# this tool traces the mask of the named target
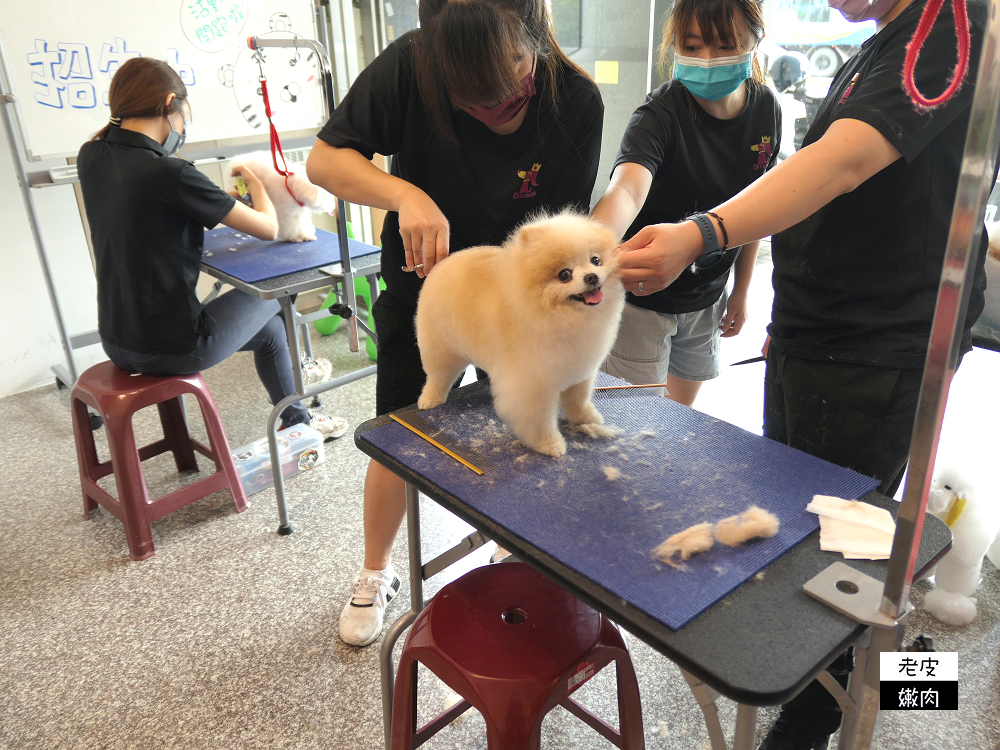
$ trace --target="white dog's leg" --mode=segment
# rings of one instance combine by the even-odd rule
[[[417,403],[418,408],[422,410],[429,409],[444,403],[452,386],[461,373],[465,370],[469,363],[467,359],[449,351],[443,351],[438,347],[425,347],[426,351],[422,353],[422,363],[428,378]]]
[[[524,445],[540,453],[558,458],[566,453],[566,442],[558,428],[557,394],[539,384],[499,377],[491,379],[496,411],[501,418]]]
[[[612,428],[604,426],[604,420],[602,416],[590,400],[594,377],[587,380],[569,387],[560,394],[560,400],[564,414],[568,422],[577,429],[591,437],[614,437],[618,432]]]
[[[316,239],[315,228],[312,222],[311,214],[308,209],[296,206],[293,212],[292,224],[294,228],[290,240],[294,242],[311,241]]]

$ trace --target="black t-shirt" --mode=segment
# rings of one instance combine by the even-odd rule
[[[903,156],[851,192],[837,198],[805,220],[772,238],[775,297],[769,335],[785,350],[802,357],[858,362],[897,368],[919,368],[924,364],[964,147],[985,20],[985,9],[981,0],[970,0],[968,7],[973,41],[968,80],[950,102],[928,113],[918,113],[901,86],[906,43],[912,38],[925,3],[918,0],[863,45],[860,51],[839,70],[802,146],[818,141],[836,119],[851,118],[870,124],[895,146]],[[923,48],[915,71],[919,90],[934,96],[943,91],[957,62],[955,28],[951,5],[945,4]],[[966,321],[963,351],[971,348],[970,328],[983,309],[986,280],[984,266],[988,242],[984,229]]]
[[[450,142],[438,132],[420,97],[414,65],[415,32],[410,32],[391,43],[358,77],[318,137],[330,145],[355,149],[370,159],[374,153],[393,156],[390,173],[424,190],[450,222],[450,248],[452,252],[473,246],[502,244],[509,233],[528,216],[542,208],[557,210],[569,204],[588,212],[598,166],[603,122],[603,105],[596,85],[571,68],[560,72],[558,113],[546,96],[548,85],[544,67],[537,68],[536,88],[541,94],[531,97],[523,123],[512,135],[498,135],[461,110],[452,112],[452,122],[459,144]],[[388,214],[382,230],[383,271],[388,291],[405,304],[415,305],[422,281],[416,274],[401,271],[405,258],[396,211]]]
[[[103,340],[133,351],[152,354],[184,353],[192,349],[198,335],[208,335],[212,325],[196,294],[202,254],[204,228],[212,228],[229,213],[236,201],[184,159],[167,157],[161,144],[138,132],[112,127],[104,140],[86,142],[79,152],[78,171],[97,264],[99,332]]]
[[[615,166],[628,162],[644,166],[652,173],[653,179],[644,205],[624,236],[626,240],[648,225],[678,221],[691,214],[711,209],[735,195],[760,176],[776,162],[780,145],[781,115],[779,104],[771,89],[749,83],[747,101],[740,115],[729,120],[716,119],[700,108],[679,81],[673,80],[654,90],[632,116],[625,132]],[[631,304],[657,312],[677,314],[701,310],[713,305],[721,295],[741,248],[728,248],[719,260],[695,273],[688,267],[667,289],[645,296],[627,295]]]

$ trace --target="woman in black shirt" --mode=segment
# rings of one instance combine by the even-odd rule
[[[777,162],[782,119],[777,99],[765,83],[754,52],[764,33],[763,8],[756,0],[678,0],[668,19],[660,50],[661,63],[672,59],[674,78],[652,92],[633,115],[624,134],[610,184],[591,215],[628,240],[647,225],[675,221],[734,196]],[[602,369],[634,383],[667,383],[668,397],[691,407],[703,381],[718,377],[720,338],[738,335],[746,319],[747,294],[760,242],[727,248],[719,257],[698,259],[667,288],[646,296],[629,295],[618,338]],[[733,291],[727,296],[726,287],[732,269],[736,267]],[[700,28],[699,23],[710,21],[712,27]]]
[[[107,355],[118,367],[157,376],[188,374],[208,369],[236,351],[253,351],[257,372],[273,404],[296,391],[284,328],[277,301],[257,299],[235,289],[202,306],[196,288],[200,271],[204,229],[222,224],[261,239],[274,240],[277,229],[276,214],[259,179],[243,166],[233,170],[246,181],[253,201],[252,209],[218,187],[186,160],[169,158],[183,145],[190,114],[185,85],[167,63],[150,58],[135,58],[122,65],[114,75],[109,92],[110,122],[79,150],[78,170],[97,263],[99,333]],[[312,416],[300,401],[282,411],[282,427],[307,422],[331,438],[346,431],[346,421],[321,415]]]
[[[478,245],[501,245],[509,232],[534,211],[572,206],[588,211],[599,159],[604,106],[594,83],[557,47],[545,0],[425,0],[419,6],[420,28],[395,40],[358,78],[319,136],[308,161],[309,179],[346,200],[389,210],[382,233],[383,269],[387,287],[372,310],[378,335],[376,412],[383,414],[416,402],[424,381],[412,320],[422,280],[447,253]],[[389,562],[393,542],[406,512],[403,481],[375,462],[369,463],[365,493],[365,563],[341,617],[340,636],[348,643],[366,646],[382,633],[384,606],[394,598],[400,583]],[[389,175],[370,163],[374,153],[393,156]]]

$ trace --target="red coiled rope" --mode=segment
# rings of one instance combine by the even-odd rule
[[[944,92],[935,98],[928,99],[918,89],[915,82],[915,68],[922,47],[936,21],[944,0],[929,0],[923,11],[917,28],[912,39],[908,44],[903,71],[903,87],[913,103],[923,109],[935,108],[951,99],[961,86],[968,71],[970,48],[970,32],[966,4],[966,0],[952,0],[956,31],[958,54],[957,64],[952,78]]]

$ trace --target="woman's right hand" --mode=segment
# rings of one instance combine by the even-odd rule
[[[429,196],[417,187],[412,187],[398,204],[398,211],[400,232],[403,242],[407,269],[413,269],[416,265],[423,264],[421,268],[415,268],[416,274],[422,278],[429,274],[435,264],[449,255],[450,226],[447,219]]]
[[[263,185],[260,179],[245,165],[238,165],[232,169],[231,176],[236,177],[242,177],[247,185],[247,189],[252,202],[256,202],[259,197],[265,193]]]

